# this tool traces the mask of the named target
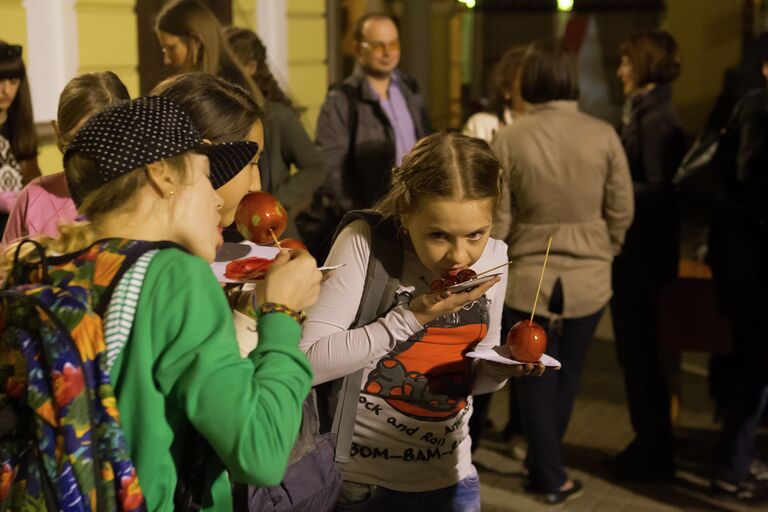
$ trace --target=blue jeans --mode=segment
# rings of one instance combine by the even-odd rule
[[[431,491],[417,492],[403,492],[372,485],[351,484],[361,490],[368,491],[361,493],[361,500],[350,503],[337,503],[335,512],[389,512],[393,511],[402,512],[479,512],[481,508],[479,476],[475,473],[451,486]]]

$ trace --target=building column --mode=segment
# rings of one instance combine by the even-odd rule
[[[29,78],[34,107],[35,122],[47,122],[56,118],[59,96],[66,83],[77,73],[78,59],[77,23],[74,6],[76,0],[25,0],[27,33],[32,37],[28,37],[26,52],[27,74]]]
[[[306,110],[302,116],[302,122],[312,138],[319,111],[328,89],[327,36],[326,0],[289,0],[287,8],[286,18],[287,28],[287,67],[290,78],[290,91],[295,101]]]
[[[270,70],[282,88],[288,90],[289,78],[287,32],[287,12],[288,4],[287,0],[270,0],[256,2],[256,31],[266,48]]]

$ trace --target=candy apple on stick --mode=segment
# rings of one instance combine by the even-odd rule
[[[448,272],[443,278],[436,279],[430,283],[430,287],[431,291],[435,291],[452,286],[453,285],[465,282],[478,276],[474,270],[467,268],[452,272]]]
[[[529,363],[537,363],[545,351],[547,344],[547,338],[546,331],[539,325],[533,321],[536,308],[551,245],[552,238],[550,235],[537,291],[530,319],[517,322],[510,330],[507,337],[507,345],[510,351],[512,358],[518,361]]]
[[[273,196],[265,192],[255,192],[245,196],[238,206],[235,217],[237,229],[244,238],[258,245],[265,245],[273,243],[279,249],[307,250],[306,246],[298,240],[290,239],[279,240],[279,236],[284,232],[287,224],[287,214],[281,203]],[[240,281],[260,280],[264,278],[269,267],[274,260],[260,257],[248,257],[231,261],[226,265],[224,276],[229,279]]]
[[[259,245],[264,245],[276,240],[285,230],[288,218],[285,210],[281,203],[273,196],[266,192],[255,192],[245,196],[238,206],[235,217],[237,229],[244,238]]]
[[[238,207],[235,218],[237,229],[244,238],[259,245],[264,245],[272,243],[279,248],[302,250],[306,251],[307,247],[299,240],[289,238],[278,240],[280,236],[285,230],[287,223],[287,215],[283,206],[275,197],[265,192],[255,192],[245,196]]]
[[[469,268],[451,271],[448,272],[441,278],[433,280],[430,284],[430,290],[434,292],[481,277],[493,271],[502,268],[514,262],[510,261],[484,271],[478,274],[473,270]]]

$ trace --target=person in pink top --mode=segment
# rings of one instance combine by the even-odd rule
[[[78,213],[70,195],[64,172],[54,174],[37,178],[30,182],[21,192],[11,213],[2,238],[1,246],[6,247],[20,239],[38,235],[57,236],[59,224],[74,220]],[[126,87],[113,72],[106,72],[83,74],[72,79],[65,87],[60,96],[56,121],[52,122],[57,139],[57,145],[62,152],[81,126],[95,113],[109,106],[130,98]]]

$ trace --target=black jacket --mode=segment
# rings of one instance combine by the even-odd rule
[[[295,216],[310,205],[314,193],[326,179],[326,171],[320,154],[309,137],[293,109],[279,102],[267,101],[266,106],[267,116],[265,124],[265,156],[268,161],[265,170],[269,175],[269,190],[284,206],[289,218],[285,236],[295,238],[299,236],[295,226]],[[298,169],[296,173],[291,172],[292,164]]]
[[[735,140],[727,142],[736,146],[734,161],[719,167],[727,202],[716,214],[710,230],[709,257],[721,310],[729,316],[748,314],[756,317],[765,306],[768,299],[768,205],[768,90],[763,89],[747,95],[739,104],[734,133]]]
[[[647,218],[656,220],[667,215],[672,189],[671,181],[685,153],[686,141],[681,121],[671,104],[671,84],[663,84],[655,87],[646,94],[633,98],[629,123],[623,126],[621,132],[621,139],[628,158],[636,199],[636,222],[643,223]]]
[[[322,193],[332,197],[342,212],[354,209],[369,208],[389,189],[391,170],[395,163],[395,141],[394,130],[375,96],[366,84],[366,76],[361,69],[357,69],[341,83],[331,88],[321,108],[316,128],[316,141],[328,171],[328,176]],[[413,121],[417,141],[432,130],[424,104],[424,100],[415,81],[399,71],[395,71],[394,75],[399,84]]]
[[[685,152],[686,140],[681,121],[671,104],[671,84],[663,84],[655,87],[645,94],[639,95],[632,99],[630,121],[621,128],[621,139],[628,158],[635,196],[635,215],[633,223],[627,233],[623,252],[615,262],[614,271],[641,274],[658,283],[674,278],[677,274],[679,251],[679,232],[674,190],[671,181]]]
[[[746,221],[764,225],[768,222],[768,90],[759,90],[747,95],[742,101],[737,119],[738,129],[738,146],[737,159],[731,173],[726,174],[726,192],[729,198],[742,207]]]

